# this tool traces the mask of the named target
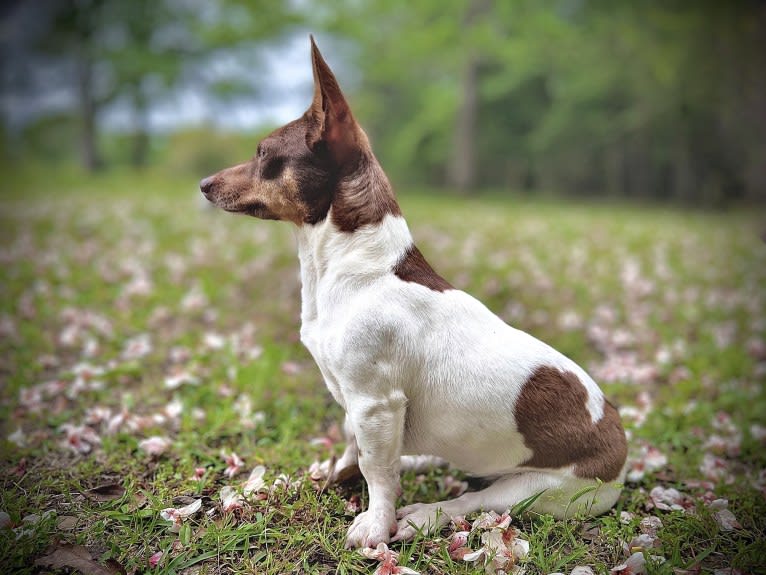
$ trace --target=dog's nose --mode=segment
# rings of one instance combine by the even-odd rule
[[[208,176],[200,181],[199,186],[201,191],[206,197],[212,192],[215,178],[214,176]]]

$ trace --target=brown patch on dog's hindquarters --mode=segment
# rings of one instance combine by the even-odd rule
[[[448,290],[453,289],[453,286],[433,270],[417,247],[413,244],[405,253],[401,260],[397,263],[393,270],[395,275],[403,281],[417,283],[435,291],[441,292]]]
[[[575,373],[550,367],[539,367],[528,379],[522,389],[514,410],[518,430],[523,435],[525,444],[534,454],[521,466],[541,468],[560,468],[573,465],[575,475],[582,478],[597,479],[607,482],[618,478],[627,456],[627,443],[617,410],[605,399],[602,418],[594,424],[587,406],[588,392]]]

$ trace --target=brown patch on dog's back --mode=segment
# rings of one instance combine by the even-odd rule
[[[405,253],[403,257],[396,265],[393,269],[395,275],[404,281],[417,283],[435,291],[441,292],[454,288],[448,282],[435,272],[425,259],[417,247],[413,244]]]
[[[627,456],[627,443],[617,410],[605,399],[602,418],[594,424],[587,406],[588,392],[575,373],[550,367],[539,367],[524,384],[514,410],[518,430],[523,435],[525,444],[534,454],[522,466],[542,468],[558,468],[574,465],[574,474],[582,478],[597,478],[607,482],[618,478]]]

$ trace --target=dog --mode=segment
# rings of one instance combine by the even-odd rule
[[[596,515],[609,510],[619,498],[626,467],[627,441],[618,413],[589,375],[572,360],[530,335],[506,324],[475,298],[455,288],[433,270],[415,244],[387,178],[312,35],[313,101],[305,114],[262,139],[253,158],[203,179],[199,185],[206,199],[226,211],[296,224],[302,286],[301,340],[315,359],[331,395],[345,409],[346,450],[340,458],[314,467],[313,473],[338,482],[358,467],[369,488],[368,508],[357,516],[347,531],[346,547],[370,547],[438,530],[453,517],[481,509],[501,512],[517,504],[532,502],[530,509],[560,518],[576,511]],[[396,508],[402,469],[446,462],[471,475],[492,479],[488,486],[447,501]]]

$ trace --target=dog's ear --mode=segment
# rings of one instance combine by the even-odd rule
[[[309,148],[317,152],[323,145],[339,166],[344,166],[359,154],[359,129],[334,74],[323,58],[312,36],[311,37],[312,61],[314,84],[314,94],[312,103],[307,113],[310,123],[306,136],[306,142]]]

